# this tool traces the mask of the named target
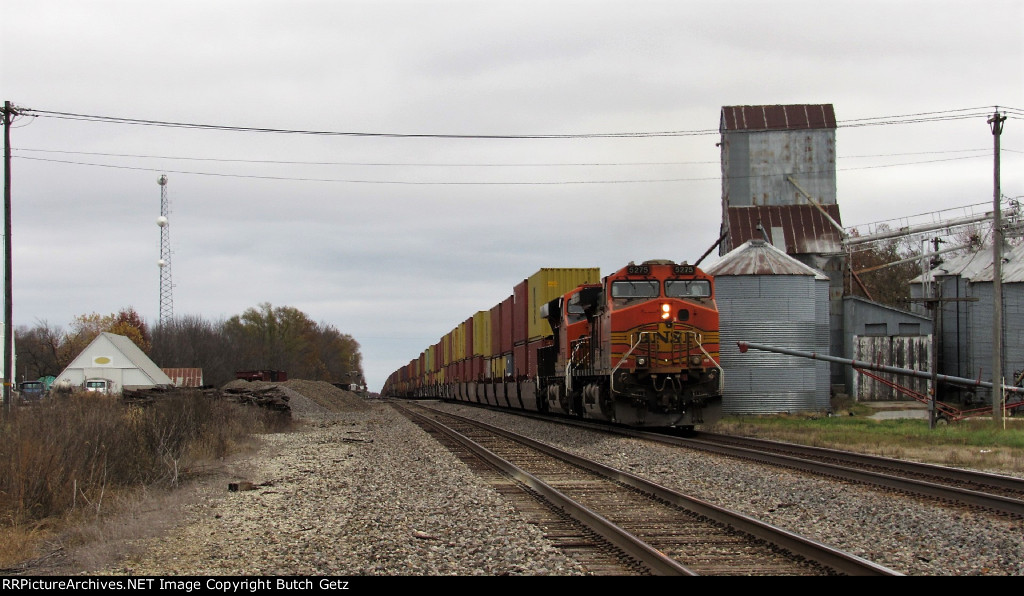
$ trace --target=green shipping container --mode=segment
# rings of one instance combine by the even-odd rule
[[[599,283],[601,279],[599,268],[543,268],[529,278],[527,282],[528,299],[527,328],[529,341],[552,335],[552,331],[547,320],[541,317],[539,311],[541,306],[549,301],[570,291],[583,284]]]

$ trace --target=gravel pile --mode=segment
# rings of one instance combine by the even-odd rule
[[[297,431],[266,436],[266,448],[238,466],[236,481],[250,481],[254,490],[228,491],[225,485],[207,492],[190,505],[186,522],[164,537],[148,540],[134,557],[107,573],[158,575],[583,575],[588,571],[548,544],[537,527],[524,523],[517,512],[428,435],[382,402],[368,401],[324,383],[288,381],[293,416],[303,424]],[[717,456],[656,447],[635,440],[573,430],[454,404],[441,404],[446,409],[484,420],[501,419],[523,434],[655,480],[671,488],[740,511],[910,575],[1024,575],[1024,522],[944,508],[923,500],[897,498],[872,489],[828,481],[799,473],[748,464]]]

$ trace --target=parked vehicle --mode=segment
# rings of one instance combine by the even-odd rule
[[[111,382],[106,379],[87,379],[84,383],[84,387],[86,391],[93,392],[109,393],[111,388]]]
[[[19,388],[21,399],[28,402],[41,400],[47,393],[45,385],[42,381],[25,381],[20,383]]]

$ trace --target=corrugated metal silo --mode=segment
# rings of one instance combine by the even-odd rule
[[[829,280],[824,274],[796,260],[763,240],[750,240],[732,251],[705,271],[715,277],[715,295],[720,314],[721,363],[725,372],[724,412],[732,414],[762,414],[827,410],[830,406],[830,375],[828,362],[757,350],[740,353],[736,342],[745,341],[803,351],[829,354]]]

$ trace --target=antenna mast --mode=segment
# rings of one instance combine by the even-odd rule
[[[160,271],[159,280],[159,294],[160,300],[158,325],[162,326],[170,321],[173,317],[173,306],[171,268],[171,257],[168,216],[169,212],[169,203],[167,195],[167,178],[164,174],[158,180],[161,190],[160,215],[157,219],[157,224],[160,229],[160,256],[157,262]]]

